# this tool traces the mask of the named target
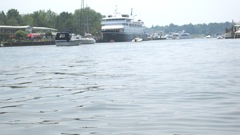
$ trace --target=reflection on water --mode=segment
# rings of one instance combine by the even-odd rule
[[[22,47],[0,48],[0,130],[2,135],[11,135],[15,134],[22,135],[42,134],[61,135],[83,135],[96,134],[137,135],[141,134],[155,135],[159,134],[174,135],[200,135],[204,134],[213,135],[224,135],[228,134],[235,135],[239,134],[240,130],[240,89],[240,51],[239,40],[198,40],[153,41],[136,43],[105,43],[86,46],[66,47],[45,46],[41,47]]]

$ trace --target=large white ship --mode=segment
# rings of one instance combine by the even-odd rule
[[[101,24],[102,24],[102,28],[101,29],[103,38],[103,42],[119,42],[132,41],[133,39],[138,37],[143,39],[144,40],[148,39],[147,38],[147,34],[145,32],[146,26],[145,28],[144,22],[143,22],[140,20],[135,21],[134,18],[131,12],[131,15],[125,14],[121,14],[117,12],[117,9],[113,15],[106,16],[108,17],[103,18]]]

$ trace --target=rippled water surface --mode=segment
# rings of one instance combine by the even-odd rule
[[[240,40],[192,39],[194,40],[180,40],[152,41],[137,43],[103,43],[70,47],[43,46],[29,47],[8,47],[0,48],[0,135],[7,135],[89,135],[93,134],[102,135],[216,135],[240,135]]]

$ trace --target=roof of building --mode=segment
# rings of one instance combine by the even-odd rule
[[[57,29],[44,27],[38,27],[24,26],[14,26],[0,25],[0,28],[9,29],[24,29],[31,28],[35,30],[48,30],[57,31]]]

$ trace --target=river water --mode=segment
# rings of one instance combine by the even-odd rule
[[[85,45],[70,47],[42,46],[20,47],[6,47],[0,48],[0,135],[93,135],[171,135],[240,135],[240,40],[192,39],[190,40],[178,40],[150,41],[138,43],[127,42],[123,43],[100,43],[92,45]]]

